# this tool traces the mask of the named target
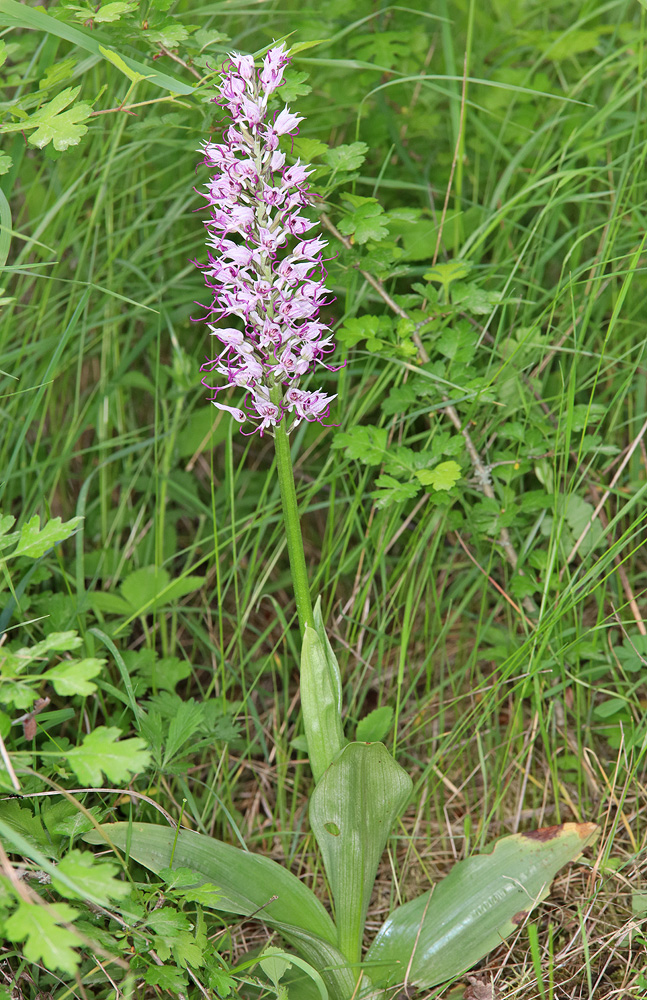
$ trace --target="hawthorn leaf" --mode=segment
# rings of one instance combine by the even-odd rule
[[[375,485],[379,488],[370,494],[378,508],[383,508],[388,506],[393,503],[401,503],[416,496],[420,488],[419,484],[415,482],[409,482],[403,483],[389,475],[385,474],[377,478]]]
[[[341,432],[335,435],[332,446],[335,449],[345,448],[346,458],[356,459],[364,464],[371,465],[380,464],[383,460],[387,445],[387,429],[371,426],[357,425],[347,432]]]
[[[63,897],[75,899],[86,899],[88,892],[99,904],[108,905],[110,901],[122,899],[131,893],[131,884],[114,876],[121,870],[117,865],[109,862],[98,861],[91,852],[75,849],[68,852],[60,862],[56,870],[81,885],[86,892],[77,892],[68,887],[67,882],[52,876],[52,885]]]
[[[98,688],[90,680],[101,672],[107,660],[92,657],[80,660],[66,661],[51,668],[44,676],[52,685],[57,694],[64,696],[71,696],[76,695],[87,696],[95,692]]]
[[[56,545],[71,536],[81,524],[83,518],[79,515],[64,523],[59,516],[48,521],[40,529],[40,517],[35,515],[21,527],[17,548],[11,553],[12,557],[19,556],[25,556],[31,558],[39,558]],[[5,130],[8,126],[2,126]]]
[[[85,737],[82,744],[65,752],[65,757],[81,783],[96,786],[102,784],[102,773],[113,782],[127,781],[132,774],[144,770],[150,762],[150,755],[143,740],[138,737],[117,741],[122,731],[115,727],[100,726]]]
[[[29,137],[29,144],[42,148],[52,142],[56,151],[63,151],[71,145],[76,145],[87,131],[87,127],[81,123],[92,115],[92,106],[85,101],[74,104],[67,110],[63,110],[77,98],[81,87],[67,88],[32,114],[16,123],[4,124],[3,131],[14,131],[35,128],[36,132]]]
[[[449,490],[457,483],[461,476],[461,467],[454,461],[447,461],[439,464],[432,469],[423,469],[416,471],[415,475],[423,486],[431,486],[436,490]]]
[[[366,143],[360,141],[349,144],[346,144],[331,148],[325,152],[324,159],[335,171],[351,171],[359,168],[364,161],[369,148]]]
[[[23,949],[24,957],[31,962],[41,962],[48,970],[59,969],[73,976],[80,961],[78,953],[74,950],[74,946],[79,944],[79,939],[66,925],[72,923],[78,912],[67,904],[59,903],[47,905],[29,903],[21,901],[16,910],[4,923],[4,932],[7,939],[13,942],[24,941]]]

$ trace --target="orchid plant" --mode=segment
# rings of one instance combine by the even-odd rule
[[[387,1000],[405,987],[430,988],[462,974],[524,922],[533,906],[546,897],[551,879],[561,866],[578,856],[598,835],[595,825],[569,823],[505,837],[484,853],[457,863],[446,878],[417,898],[394,909],[365,951],[365,922],[379,862],[390,835],[411,797],[413,781],[382,743],[347,742],[342,725],[342,683],[338,663],[324,628],[319,599],[313,607],[305,562],[288,435],[302,420],[324,422],[334,396],[301,386],[301,380],[327,361],[334,348],[330,329],[320,318],[321,307],[332,303],[326,288],[325,243],[307,212],[315,199],[308,187],[309,170],[298,159],[289,166],[280,139],[294,136],[302,119],[286,108],[272,110],[272,96],[281,86],[290,55],[281,44],[268,50],[258,68],[253,55],[232,54],[221,74],[218,100],[230,116],[220,141],[203,143],[203,162],[213,172],[204,192],[207,203],[207,261],[199,264],[213,299],[206,310],[211,335],[219,342],[213,359],[202,365],[203,381],[213,389],[212,405],[241,423],[243,433],[272,434],[302,641],[300,688],[304,726],[314,783],[309,809],[310,825],[321,852],[331,894],[334,920],[318,897],[278,863],[191,831],[137,823],[103,825],[101,835],[152,871],[164,875],[171,868],[191,868],[197,883],[214,885],[212,907],[227,914],[254,915],[280,934],[291,952],[264,951],[259,958],[261,970],[274,981],[293,965],[280,987],[295,1000],[319,997],[334,1000]],[[221,400],[231,386],[242,393],[232,405]],[[86,838],[100,843],[97,831]]]

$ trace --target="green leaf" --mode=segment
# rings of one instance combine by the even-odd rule
[[[119,20],[125,14],[129,13],[137,7],[137,0],[112,0],[114,1],[102,5],[92,13],[92,20],[97,23],[112,23]],[[87,12],[84,11],[83,20],[87,19]]]
[[[351,242],[355,242],[359,244],[364,244],[371,240],[378,242],[388,236],[387,220],[382,206],[373,199],[367,199],[370,203],[360,205],[356,210],[340,220],[338,224],[339,231],[345,235],[352,236]]]
[[[30,807],[22,807],[15,801],[5,801],[0,804],[0,818],[11,827],[12,831],[22,836],[28,845],[44,852],[51,857],[54,853],[50,840],[38,816],[34,815]]]
[[[315,628],[306,626],[302,647],[300,672],[301,700],[305,732],[308,744],[308,755],[315,782],[319,781],[322,775],[345,744],[341,716],[341,679],[337,661],[326,634],[321,615],[321,598],[317,599],[314,611]]]
[[[199,588],[204,582],[204,577],[188,576],[171,581],[169,573],[165,569],[154,566],[147,566],[133,572],[124,580],[120,588],[123,596],[130,606],[132,612],[137,614],[150,613],[164,606],[175,602]]]
[[[117,53],[103,46],[99,46],[99,50],[103,57],[111,63],[133,83],[138,83],[146,79],[142,74],[130,68],[121,56]],[[105,12],[105,7],[101,10]]]
[[[68,751],[64,755],[80,781],[84,784],[97,786],[102,784],[102,772],[113,782],[127,781],[132,774],[143,770],[149,765],[150,753],[146,750],[144,741],[139,738],[131,738],[117,742],[122,730],[115,727],[100,726],[85,737],[82,744]]]
[[[57,694],[64,696],[80,695],[87,696],[96,691],[96,685],[90,682],[90,678],[97,676],[102,670],[106,662],[104,659],[92,658],[87,658],[82,660],[66,661],[50,669],[45,675],[45,679],[51,683]]]
[[[98,861],[91,852],[75,849],[68,852],[58,865],[58,872],[77,882],[86,891],[76,892],[67,887],[67,883],[56,877],[51,878],[53,887],[64,897],[86,899],[89,892],[100,904],[108,905],[111,900],[123,899],[131,893],[131,887],[129,883],[114,877],[120,870],[118,866],[109,862]]]
[[[381,743],[350,743],[340,754],[324,774],[311,796],[309,815],[312,828],[321,850],[334,901],[340,948],[351,964],[359,961],[365,920],[379,862],[395,820],[404,808],[412,790],[412,780]]]
[[[365,464],[371,465],[380,464],[383,460],[387,445],[387,429],[378,427],[357,425],[347,432],[340,432],[335,435],[332,446],[335,450],[344,448],[348,458],[357,460]]]
[[[356,731],[356,740],[359,742],[378,742],[383,741],[390,729],[392,724],[394,712],[390,706],[383,706],[375,709],[366,716],[358,723]]]
[[[324,156],[324,160],[329,164],[334,171],[351,171],[359,168],[364,161],[368,152],[369,146],[365,143],[360,141],[327,149]]]
[[[44,10],[28,7],[17,0],[0,0],[0,9],[3,24],[35,31],[41,34],[49,34],[67,41],[97,56],[101,55],[101,45],[92,32],[82,30],[48,15]],[[123,57],[130,68],[142,74],[150,83],[171,93],[189,95],[193,94],[193,87],[178,79],[129,57]]]
[[[460,280],[469,274],[471,267],[467,262],[459,259],[456,259],[435,265],[425,272],[423,276],[425,280],[441,284],[446,291],[454,281]]]
[[[293,966],[284,953],[276,949],[266,949],[263,954],[260,960],[260,964],[263,971],[277,989],[282,976]]]
[[[463,974],[497,946],[523,923],[531,909],[548,895],[552,878],[563,865],[579,856],[584,848],[594,842],[600,830],[593,823],[566,824],[506,837],[498,841],[489,851],[456,864],[449,875],[428,892],[396,909],[383,925],[365,957],[367,970],[379,987],[402,982],[406,971],[409,984],[426,989]]]
[[[87,131],[87,127],[80,123],[92,115],[92,106],[86,102],[79,102],[67,110],[63,110],[75,100],[80,91],[80,87],[67,88],[32,114],[16,123],[3,124],[3,131],[13,131],[36,128],[36,132],[31,135],[28,140],[30,144],[42,148],[52,141],[56,150],[63,151],[71,145],[76,145]]]
[[[24,941],[23,949],[24,957],[31,962],[42,962],[47,970],[59,969],[73,976],[80,960],[78,954],[73,947],[80,943],[75,934],[64,925],[72,923],[78,912],[66,904],[61,903],[46,905],[28,903],[21,901],[17,909],[4,923],[4,932],[8,940],[13,942]]]
[[[446,461],[436,466],[430,470],[428,469],[418,470],[415,474],[423,486],[431,486],[436,490],[449,490],[457,483],[461,476],[461,467],[455,461]]]
[[[271,947],[266,949],[263,953],[260,962],[261,967],[276,989],[278,1000],[283,996],[287,1000],[294,995],[286,986],[280,983],[281,979],[295,966],[308,976],[315,986],[321,1000],[328,1000],[328,992],[321,976],[312,966],[295,956]],[[303,990],[300,985],[300,991],[297,995],[301,997]]]
[[[379,488],[370,494],[378,508],[384,508],[394,503],[401,503],[416,496],[419,491],[420,487],[417,482],[409,482],[403,483],[388,474],[385,474],[377,478],[375,485]]]
[[[41,531],[40,526],[40,517],[35,515],[21,527],[17,548],[12,552],[12,557],[19,556],[25,556],[31,558],[39,558],[56,545],[71,536],[81,523],[83,518],[79,516],[73,518],[63,523],[60,517],[54,518],[44,524]]]
[[[159,966],[155,965],[148,968],[144,976],[144,981],[149,985],[158,986],[164,989],[178,994],[186,991],[187,980],[186,973],[174,966],[163,965]]]
[[[219,887],[220,893],[210,905],[216,910],[247,916],[260,910],[263,922],[276,929],[319,971],[335,1000],[341,1000],[351,995],[355,986],[355,978],[336,947],[336,929],[330,917],[315,895],[293,874],[265,856],[254,854],[191,831],[175,830],[150,824],[118,823],[102,825],[101,832],[93,831],[83,837],[88,843],[103,844],[107,841],[124,851],[128,848],[129,856],[155,873],[169,868],[172,859],[174,868],[190,868],[205,882],[211,882]]]

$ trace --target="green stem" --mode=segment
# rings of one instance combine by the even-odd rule
[[[304,635],[306,625],[314,628],[314,619],[297,502],[292,461],[288,436],[284,420],[274,428],[274,434],[277,468],[283,511],[287,544],[301,634]]]

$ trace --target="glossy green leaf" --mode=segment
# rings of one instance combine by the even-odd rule
[[[339,948],[351,963],[359,961],[365,918],[379,862],[395,820],[405,806],[412,789],[412,780],[381,743],[350,743],[330,766],[313,792],[310,805],[310,823],[321,849],[335,904],[336,921],[339,933]]]
[[[319,597],[314,608],[314,628],[306,626],[302,648],[300,678],[302,710],[310,764],[316,783],[320,780],[324,772],[345,744],[341,716],[341,678],[336,658],[326,634],[321,614],[321,601]]]
[[[383,925],[366,956],[366,968],[373,981],[383,987],[405,981],[421,988],[429,988],[463,973],[495,948],[523,922],[532,908],[548,895],[551,881],[561,867],[578,856],[598,836],[598,827],[590,823],[560,825],[506,837],[498,841],[489,852],[474,856],[456,864],[448,876],[429,891],[395,910]]]
[[[100,832],[94,831],[84,838],[93,845],[109,842],[155,873],[171,868],[188,868],[197,873],[204,882],[211,882],[218,887],[219,893],[210,905],[219,911],[248,916],[258,913],[258,919],[279,931],[322,976],[332,1000],[346,1000],[353,992],[354,978],[336,947],[336,929],[330,917],[318,899],[296,876],[269,858],[248,852],[195,832],[180,830],[176,837],[176,830],[151,824],[116,823],[103,825]]]

